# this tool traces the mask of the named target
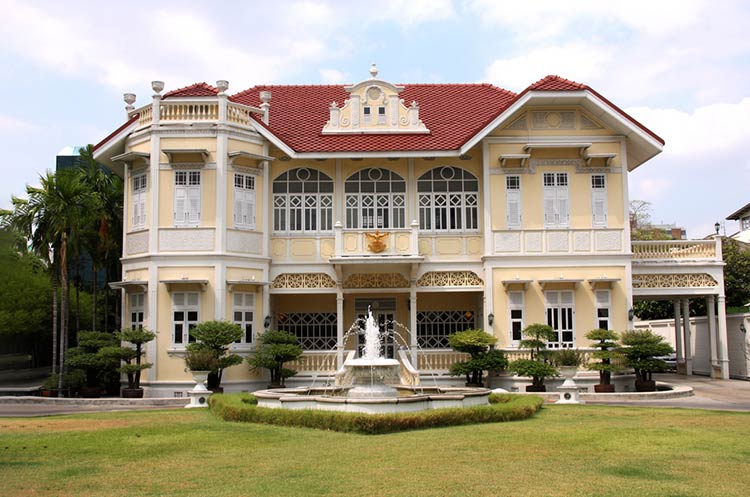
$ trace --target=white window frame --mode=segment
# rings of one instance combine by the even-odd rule
[[[398,174],[385,168],[372,167],[358,171],[345,180],[345,195],[346,229],[398,229],[406,227],[406,197],[407,189],[405,180]],[[394,191],[394,185],[403,185],[403,191]]]
[[[523,337],[522,330],[526,327],[524,326],[525,312],[525,300],[523,291],[512,291],[508,293],[508,321],[509,339],[512,346],[518,346]],[[518,325],[518,338],[514,338],[514,324]],[[514,311],[520,311],[521,315],[520,318],[514,315]]]
[[[423,174],[417,181],[420,231],[432,233],[473,233],[479,231],[479,181],[474,175],[462,168],[450,166],[442,166],[431,169]],[[476,184],[476,189],[472,189],[467,186],[472,183]],[[460,183],[460,188],[456,188],[456,183]]]
[[[128,305],[129,303],[130,326],[132,330],[141,329],[144,327],[145,319],[145,292],[136,292],[128,294],[129,300]]]
[[[321,171],[311,168],[300,167],[287,171],[275,179],[273,183],[273,232],[281,234],[293,234],[297,233],[314,234],[327,234],[333,232],[334,184],[333,179]],[[331,191],[324,191],[330,188]]]
[[[199,226],[201,219],[202,187],[202,171],[198,169],[178,169],[174,171],[174,226],[179,227],[192,227]]]
[[[172,310],[171,319],[172,323],[171,330],[171,342],[174,347],[184,347],[191,342],[190,338],[190,330],[196,326],[200,321],[200,292],[174,292],[171,294],[172,302]],[[183,319],[179,320],[175,320],[175,313],[179,312],[183,313]],[[174,340],[178,335],[178,326],[181,326],[180,334],[180,341]],[[195,313],[195,319],[190,319],[190,313]],[[189,303],[192,299],[196,303]]]
[[[545,291],[545,315],[546,323],[551,326],[557,335],[557,340],[547,341],[547,347],[551,349],[567,348],[571,348],[575,346],[575,292],[571,290],[561,290],[559,291]],[[570,340],[565,340],[565,334],[570,334]]]
[[[506,175],[506,226],[509,228],[520,228],[522,224],[522,212],[521,208],[522,204],[521,195],[521,175]]]
[[[591,191],[592,227],[607,227],[608,210],[607,199],[607,179],[605,174],[592,174],[590,179]]]
[[[750,217],[745,217],[740,220],[741,225],[741,231],[743,231],[750,230]]]
[[[544,224],[546,228],[569,228],[570,217],[569,173],[565,172],[549,172],[542,175],[543,187],[543,208]]]
[[[611,306],[611,290],[607,289],[599,289],[594,291],[595,313],[595,320],[594,324],[595,328],[611,330],[612,315]],[[600,325],[605,322],[605,327]]]
[[[141,172],[142,173],[133,174],[131,178],[132,192],[132,207],[131,211],[132,215],[132,229],[139,229],[145,227],[146,221],[146,201],[148,181],[147,178],[147,173]]]
[[[256,218],[255,214],[256,200],[255,184],[256,180],[255,175],[241,172],[235,170],[233,179],[234,183],[234,227],[238,229],[254,230],[256,226]]]
[[[251,292],[234,292],[232,295],[232,321],[243,329],[243,335],[241,339],[235,343],[239,346],[254,344],[255,326],[255,294]]]

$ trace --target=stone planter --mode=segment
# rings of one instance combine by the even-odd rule
[[[190,403],[185,408],[209,407],[207,402],[208,398],[212,392],[206,388],[205,383],[209,375],[209,371],[190,371],[193,378],[196,384],[194,388],[188,393],[191,399]]]
[[[641,381],[643,382],[637,381],[635,383],[635,388],[636,392],[652,392],[656,391],[656,383],[653,379],[649,381]]]
[[[144,392],[143,388],[121,388],[121,398],[143,398]]]
[[[578,366],[559,366],[560,373],[560,377],[561,376],[566,380],[564,381],[570,380],[574,378],[578,370]]]
[[[526,392],[546,392],[546,386],[544,385],[534,386],[536,385],[528,385],[524,388]]]
[[[615,391],[615,386],[612,384],[596,384],[595,386],[594,384],[594,389],[595,393],[614,393]]]

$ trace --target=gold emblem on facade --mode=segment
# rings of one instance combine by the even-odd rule
[[[381,233],[376,229],[374,233],[365,233],[366,236],[369,242],[368,245],[369,250],[374,253],[379,253],[384,251],[387,247],[383,240],[389,236],[389,233]]]

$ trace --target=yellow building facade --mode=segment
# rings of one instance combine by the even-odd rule
[[[626,329],[632,325],[633,275],[628,215],[628,173],[661,151],[664,141],[587,86],[551,76],[516,94],[488,85],[396,85],[378,78],[374,66],[368,79],[349,86],[260,86],[229,96],[226,81],[199,84],[162,94],[164,83],[156,82],[150,103],[134,109],[134,96],[126,95],[128,122],[96,146],[96,158],[120,173],[126,181],[123,280],[115,285],[123,290],[123,325],[155,329],[159,336],[148,348],[147,396],[179,394],[192,386],[183,358],[191,327],[204,320],[223,319],[239,323],[247,333],[233,348],[242,355],[252,354],[257,337],[267,329],[284,329],[297,334],[307,360],[296,365],[304,377],[333,374],[349,353],[358,353],[358,321],[369,307],[383,327],[394,331],[383,352],[391,356],[402,355],[425,374],[446,370],[449,361],[448,334],[468,328],[483,328],[498,338],[497,347],[514,352],[525,325],[548,322],[558,334],[551,348],[586,347],[585,333],[594,328]],[[244,364],[228,369],[222,383],[229,390],[255,390],[268,382]]]

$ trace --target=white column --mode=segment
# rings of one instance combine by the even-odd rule
[[[215,264],[214,269],[215,304],[214,315],[214,320],[224,320],[228,319],[226,306],[227,298],[226,271],[226,265],[224,262]]]
[[[681,312],[679,299],[673,300],[674,312],[674,325],[675,341],[677,372],[681,373],[684,366],[684,351],[682,341],[682,335]]]
[[[228,179],[228,137],[225,131],[219,131],[216,144],[216,189],[215,194],[216,198],[215,202],[216,218],[215,224],[216,228],[216,244],[215,249],[218,254],[225,254],[227,249],[227,231],[230,226],[231,215],[228,213],[227,200],[229,194]]]
[[[693,353],[690,321],[689,308],[689,299],[683,299],[682,302],[683,319],[684,341],[685,361],[686,375],[690,376],[692,373]]]
[[[486,256],[493,254],[493,245],[494,241],[492,231],[490,183],[490,167],[489,146],[486,142],[482,142],[482,149],[483,164],[482,175],[481,202],[482,209],[484,244],[484,253]]]
[[[728,340],[725,301],[725,296],[722,294],[718,296],[718,334],[717,338],[718,354],[718,360],[721,370],[721,379],[729,380]]]
[[[148,246],[148,250],[149,254],[154,254],[158,252],[159,215],[160,165],[160,137],[153,132],[154,127],[152,127],[151,143],[150,152],[148,193],[149,205],[148,227],[149,231],[148,237],[149,241]]]
[[[342,289],[340,285],[337,289],[336,298],[337,326],[337,369],[343,365],[344,359],[344,297]]]
[[[146,298],[145,297],[146,326],[149,330],[158,331],[158,288],[159,284],[158,279],[158,267],[151,261],[148,270],[148,282]],[[159,365],[157,359],[159,337],[157,334],[157,338],[146,344],[146,352],[145,361],[153,364],[153,366],[147,370],[147,380],[150,382],[156,381],[158,377],[158,369]],[[171,328],[167,330],[166,344],[171,343],[171,335],[172,331]],[[165,340],[162,336],[161,340]]]
[[[708,296],[706,299],[708,329],[710,348],[710,356],[711,378],[719,378],[717,368],[718,364],[717,349],[717,338],[716,333],[717,329],[716,325],[715,298],[714,296]]]
[[[418,305],[417,293],[414,280],[412,280],[409,299],[410,305],[410,345],[412,366],[416,369],[418,369],[418,351],[417,328],[417,303]]]

